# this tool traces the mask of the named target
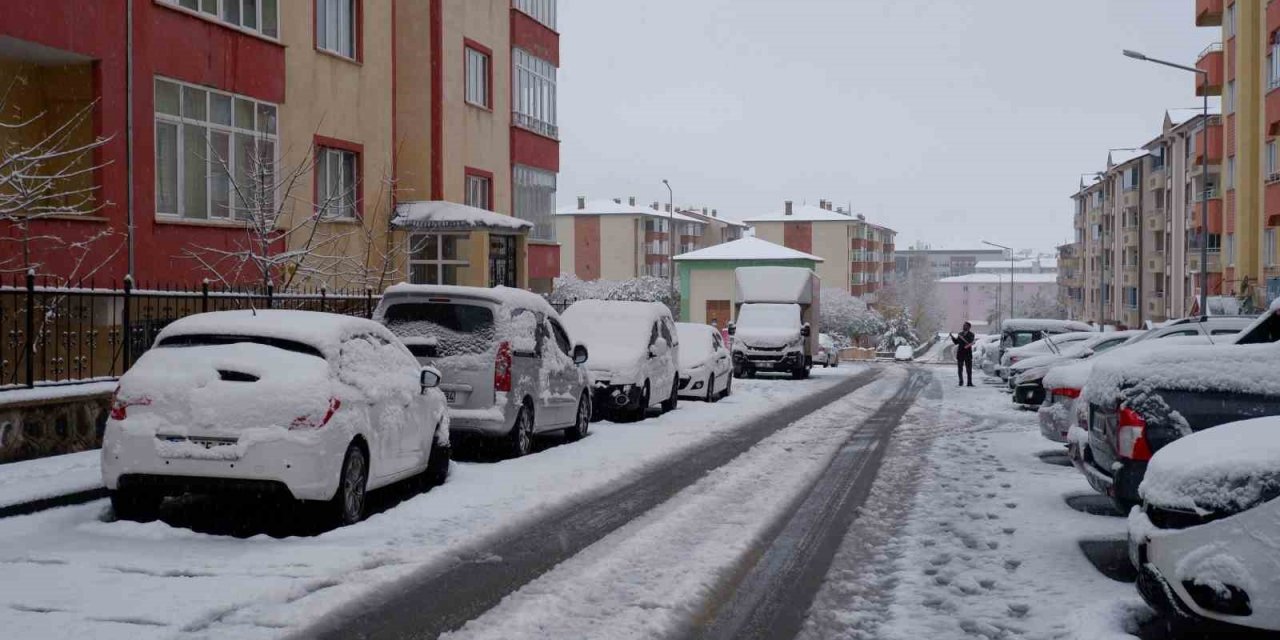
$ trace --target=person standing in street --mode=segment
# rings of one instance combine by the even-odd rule
[[[950,338],[956,346],[956,360],[958,369],[959,383],[962,387],[966,385],[966,371],[968,380],[967,386],[973,387],[972,379],[973,357],[973,346],[976,338],[971,329],[970,322],[965,322],[962,331],[957,335],[951,334]]]

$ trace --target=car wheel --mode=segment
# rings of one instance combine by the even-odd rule
[[[451,447],[447,445],[441,446],[433,435],[432,444],[427,467],[424,473],[425,489],[444,484],[448,477],[451,454]]]
[[[511,431],[507,437],[507,446],[509,458],[517,458],[527,455],[532,451],[534,422],[531,408],[527,406],[522,406]]]
[[[343,526],[353,524],[363,519],[366,499],[368,474],[368,459],[363,449],[353,442],[347,449],[342,466],[337,490],[330,505],[333,516],[339,526]]]
[[[718,399],[718,395],[715,392],[715,374],[710,374],[707,384],[707,389],[705,397],[705,402],[710,403],[714,402]]]
[[[565,431],[566,438],[571,441],[576,441],[580,440],[588,434],[592,411],[590,397],[585,391],[582,395],[578,406],[574,425]]]
[[[673,411],[677,408],[678,402],[678,375],[673,381],[670,393],[667,400],[663,401],[661,407],[663,413]]]
[[[632,421],[638,422],[645,419],[651,398],[649,382],[647,380],[643,386],[641,398],[636,409],[632,412],[631,417]]]
[[[160,506],[163,501],[163,495],[152,492],[135,490],[119,489],[110,493],[110,498],[113,512],[118,520],[126,520],[140,522],[150,522],[157,519]]]

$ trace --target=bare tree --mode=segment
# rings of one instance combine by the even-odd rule
[[[0,114],[14,113],[13,121],[0,121],[0,221],[8,223],[17,233],[8,237],[0,237],[0,247],[12,242],[20,244],[20,251],[0,251],[0,273],[27,272],[54,278],[65,283],[88,278],[109,263],[124,248],[121,235],[109,227],[78,239],[36,231],[38,223],[49,219],[91,215],[111,204],[98,199],[94,174],[107,163],[95,163],[95,152],[109,142],[110,138],[96,137],[85,142],[82,128],[89,124],[99,101],[94,99],[62,122],[54,122],[46,110],[27,117],[20,113],[13,99],[18,89],[27,83],[25,76],[18,74],[9,80],[0,96]],[[68,256],[70,267],[54,274],[41,259],[55,252]],[[114,240],[116,246],[104,260],[96,246]]]

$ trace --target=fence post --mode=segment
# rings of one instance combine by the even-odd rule
[[[322,283],[320,290],[320,312],[327,312],[327,284]]]
[[[206,277],[202,282],[202,300],[201,307],[202,313],[208,313],[209,293],[209,281]]]
[[[34,269],[29,269],[26,274],[26,308],[25,329],[27,337],[25,359],[25,370],[28,388],[33,388],[35,384],[34,375],[34,362],[36,350],[35,345],[35,325],[34,321],[35,309],[34,291],[36,278]]]
[[[373,288],[370,286],[366,286],[366,318],[371,320],[373,312]]]
[[[133,279],[131,274],[126,274],[123,281],[124,287],[124,297],[122,313],[123,337],[123,357],[121,375],[130,368],[132,360],[132,330],[131,321],[132,317],[131,308],[131,299],[133,287]]]
[[[267,306],[268,310],[273,308],[273,303],[274,287],[273,282],[268,281],[266,288]]]

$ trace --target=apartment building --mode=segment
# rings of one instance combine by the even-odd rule
[[[1066,319],[1078,320],[1084,317],[1083,301],[1085,282],[1083,275],[1083,259],[1081,255],[1082,248],[1080,244],[1074,242],[1056,246],[1058,256],[1057,261],[1058,266],[1057,277],[1057,299],[1060,307],[1066,311]]]
[[[978,263],[1003,260],[1006,256],[1003,251],[998,249],[931,249],[924,246],[897,250],[894,255],[894,271],[897,277],[903,278],[919,270],[928,270],[932,278],[936,280],[948,277],[962,276],[976,272]]]
[[[750,227],[744,223],[719,216],[718,210],[704,207],[700,210],[689,208],[678,209],[678,212],[702,221],[707,225],[703,236],[699,238],[699,242],[689,248],[690,251],[734,241],[743,238],[745,233]],[[658,203],[654,202],[653,207],[658,209]]]
[[[70,280],[88,277],[192,284],[206,278],[232,283],[262,281],[244,247],[259,214],[277,215],[260,228],[256,252],[273,254],[268,276],[275,282],[340,285],[402,280],[464,284],[549,285],[560,265],[553,212],[560,150],[555,86],[559,55],[555,0],[288,0],[107,0],[92,3],[53,0],[0,5],[0,76],[20,79],[4,113],[46,113],[51,116],[27,129],[0,133],[4,141],[39,137],[81,111],[89,114],[74,126],[74,142],[107,141],[82,163],[88,169],[68,191],[94,191],[88,213],[32,222],[32,235],[59,239],[32,247],[40,273]],[[64,247],[87,238],[97,238],[78,253]],[[14,237],[18,226],[5,223],[0,235]]]
[[[560,272],[573,274],[584,280],[622,280],[645,276],[672,277],[671,256],[703,247],[709,223],[696,217],[659,208],[655,202],[653,206],[637,205],[636,198],[588,201],[585,197],[579,197],[575,207],[559,209],[556,213],[557,234],[562,240],[560,255]]]
[[[756,237],[823,259],[816,270],[824,285],[830,287],[848,287],[851,294],[872,301],[894,271],[894,247],[896,232],[889,228],[869,223],[863,216],[835,209],[830,201],[821,200],[819,205],[797,205],[787,200],[780,212],[743,220],[754,229]]]

